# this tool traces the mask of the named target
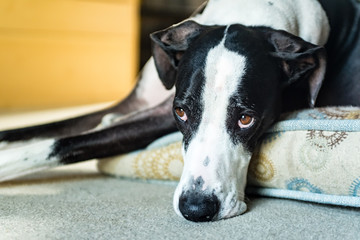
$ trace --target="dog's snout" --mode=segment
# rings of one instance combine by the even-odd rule
[[[202,192],[192,191],[188,191],[181,194],[179,201],[179,209],[181,213],[186,219],[191,221],[198,222],[212,221],[213,219],[219,211],[220,207],[220,202],[218,198],[213,194],[206,194]]]

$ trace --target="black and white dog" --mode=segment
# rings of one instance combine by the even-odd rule
[[[145,65],[136,87],[128,98],[111,108],[84,116],[44,125],[0,132],[0,179],[5,180],[46,168],[97,158],[111,156],[142,148],[157,138],[179,129],[184,134],[183,143],[184,170],[174,196],[174,207],[177,214],[191,221],[211,221],[237,216],[245,211],[244,194],[248,166],[253,150],[262,134],[273,124],[282,112],[309,107],[329,105],[360,105],[360,4],[355,0],[210,0],[194,15],[185,21],[151,35],[153,42],[153,58]]]

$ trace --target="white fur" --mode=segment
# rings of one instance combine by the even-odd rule
[[[238,88],[245,71],[246,58],[225,48],[224,44],[225,36],[220,44],[209,51],[206,59],[205,78],[206,80],[202,95],[202,102],[204,106],[201,122],[197,131],[189,144],[187,151],[183,151],[185,160],[183,173],[174,197],[174,206],[177,213],[181,216],[178,208],[179,198],[182,192],[187,190],[192,187],[188,184],[193,179],[197,179],[200,175],[204,181],[203,190],[208,189],[211,193],[214,189],[216,195],[221,203],[221,208],[216,218],[219,219],[231,217],[240,214],[246,210],[246,205],[243,201],[248,166],[251,155],[241,144],[237,145],[233,144],[227,131],[226,123],[227,117],[227,109],[230,98]]]
[[[317,0],[210,0],[202,14],[197,15],[192,19],[201,24],[208,25],[218,25],[241,24],[248,26],[266,26],[275,29],[284,30],[302,38],[307,41],[319,45],[324,45],[327,41],[330,29],[329,23],[326,14]]]
[[[2,141],[4,142],[0,142],[0,150],[2,150],[8,148],[9,143],[6,141]]]
[[[40,141],[44,139],[38,138],[33,138],[33,139],[21,141],[10,142],[4,141],[0,142],[0,151],[13,148],[17,148],[28,145],[32,143],[35,143]]]
[[[165,100],[172,95],[175,91],[175,89],[170,90],[166,90],[159,77],[155,66],[154,59],[151,57],[145,65],[142,70],[140,77],[141,79],[138,86],[136,90],[136,96],[142,101],[143,105],[150,108],[155,106],[159,104]]]
[[[46,168],[53,167],[58,165],[58,159],[55,158],[47,159],[52,150],[54,140],[46,140],[30,144],[26,146],[4,150],[0,152],[0,181],[6,180],[25,175],[29,173],[41,170]]]

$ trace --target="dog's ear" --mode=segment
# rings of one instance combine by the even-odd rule
[[[288,80],[286,84],[289,85],[297,81],[302,80],[308,81],[309,85],[309,106],[314,107],[316,99],[322,84],[325,75],[326,67],[326,52],[324,48],[307,42],[300,38],[281,30],[270,30],[265,32],[268,40],[274,47],[276,51],[271,54],[281,60],[281,66]]]
[[[189,20],[160,31],[151,34],[150,36],[153,42],[153,47],[152,52],[157,70],[160,78],[164,85],[167,89],[171,89],[174,85],[176,80],[177,74],[177,70],[178,64],[182,56],[189,46],[194,39],[196,39],[205,27],[193,21]]]

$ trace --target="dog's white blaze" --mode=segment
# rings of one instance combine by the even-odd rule
[[[52,167],[58,165],[58,160],[54,158],[47,159],[52,150],[53,145],[56,140],[46,140],[35,143],[30,144],[26,146],[4,150],[0,152],[0,181],[6,180],[25,175],[29,173]]]
[[[204,108],[200,125],[198,131],[189,146],[186,156],[193,160],[192,162],[205,160],[208,155],[210,159],[210,165],[212,165],[212,158],[217,158],[219,154],[225,154],[221,151],[229,152],[230,148],[234,148],[226,128],[227,111],[230,98],[238,88],[242,76],[245,70],[245,57],[226,49],[224,45],[225,37],[220,44],[208,52],[206,61],[205,76],[206,80],[202,96],[202,101]],[[198,164],[196,168],[192,168],[190,171],[195,178],[198,175],[207,178],[207,174],[211,174],[203,164]],[[206,180],[204,186],[206,188]]]
[[[187,186],[192,179],[202,178],[204,182],[203,186],[203,190],[207,189],[214,192],[221,202],[221,208],[217,218],[222,219],[240,214],[246,210],[246,206],[243,202],[243,198],[247,169],[251,155],[241,144],[234,145],[227,131],[226,123],[230,98],[238,88],[241,83],[241,80],[246,70],[246,58],[225,48],[224,44],[226,35],[219,45],[209,51],[206,59],[205,76],[205,84],[202,95],[202,101],[204,108],[202,115],[202,119],[197,132],[189,144],[187,151],[183,151],[185,161],[184,166],[183,174],[175,194],[174,203],[175,210],[179,213],[177,208],[178,204],[178,199],[182,192],[195,187],[193,186]]]

